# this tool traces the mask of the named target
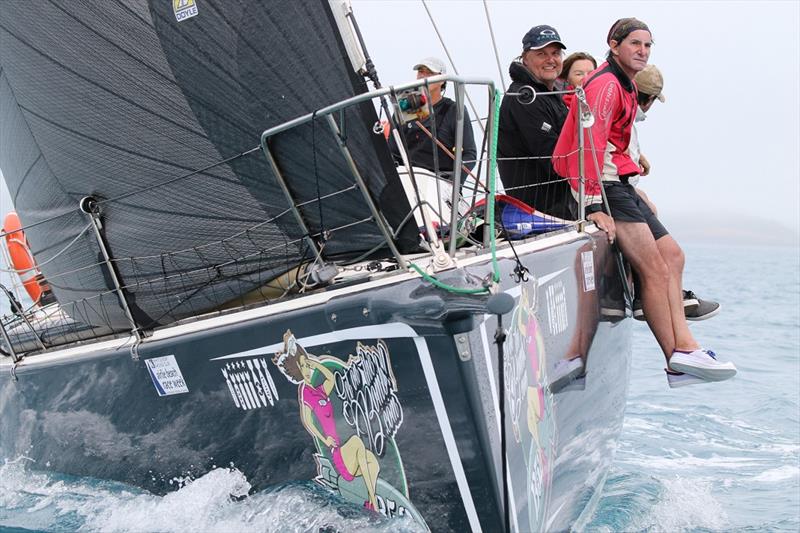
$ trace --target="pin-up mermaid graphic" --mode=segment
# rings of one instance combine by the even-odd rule
[[[512,433],[519,446],[519,452],[525,467],[529,526],[533,530],[540,530],[543,526],[544,516],[549,499],[556,437],[553,407],[553,397],[548,385],[544,340],[535,315],[536,301],[536,285],[523,284],[518,305],[515,310],[509,334],[506,370],[512,377],[507,383],[507,393],[512,405]],[[520,425],[524,417],[528,431],[521,430]]]
[[[364,507],[373,511],[378,509],[376,498],[376,487],[380,466],[375,455],[365,447],[363,440],[357,435],[352,435],[343,444],[338,434],[331,397],[331,393],[335,386],[335,375],[318,358],[308,354],[302,346],[298,345],[293,334],[288,329],[284,336],[284,349],[273,356],[273,362],[292,383],[299,384],[298,393],[302,423],[307,431],[330,451],[334,467],[340,476],[349,482],[358,477],[362,478],[367,490],[368,500],[364,502]]]

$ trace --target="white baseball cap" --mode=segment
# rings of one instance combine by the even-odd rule
[[[434,57],[428,57],[419,61],[413,68],[413,70],[419,70],[424,67],[430,71],[435,74],[446,74],[446,68],[445,64],[441,59]]]

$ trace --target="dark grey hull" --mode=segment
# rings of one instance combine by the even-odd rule
[[[497,317],[485,315],[485,298],[447,293],[411,275],[400,274],[277,304],[164,329],[134,348],[120,340],[28,357],[14,368],[7,357],[0,362],[0,451],[7,459],[23,455],[35,459],[34,468],[121,481],[161,494],[178,488],[177,479],[195,478],[214,468],[232,466],[243,472],[256,491],[291,480],[315,480],[352,502],[389,515],[410,515],[434,531],[501,530],[503,521],[498,419]],[[518,305],[505,318],[506,428],[513,528],[521,531],[560,530],[579,525],[606,475],[622,422],[630,360],[630,321],[603,322],[598,301],[611,258],[602,235],[569,232],[516,246],[531,275],[528,282],[517,283],[511,276],[514,264],[507,249],[500,261],[503,290],[515,296]],[[440,275],[441,280],[464,286],[492,272],[487,257],[461,258],[462,268]],[[277,361],[294,341],[303,353],[310,377],[295,383]],[[565,365],[574,379],[555,384]]]

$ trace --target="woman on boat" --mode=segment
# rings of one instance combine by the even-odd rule
[[[361,438],[357,435],[352,435],[343,444],[339,436],[330,395],[335,386],[335,374],[317,358],[307,353],[302,346],[298,345],[292,332],[288,329],[284,336],[284,350],[277,352],[272,361],[292,383],[299,384],[298,397],[300,405],[302,422],[306,430],[315,438],[318,448],[324,445],[329,451],[335,469],[344,480],[351,481],[358,477],[362,477],[368,493],[368,500],[364,502],[364,507],[373,511],[377,510],[375,491],[380,467],[376,456],[366,448]],[[322,382],[314,386],[319,376],[322,378]]]
[[[582,79],[598,67],[596,61],[590,54],[583,52],[576,52],[571,54],[564,60],[561,74],[559,78],[564,81],[567,85],[566,89],[569,90],[582,85]]]

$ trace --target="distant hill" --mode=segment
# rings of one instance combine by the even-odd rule
[[[669,231],[674,235],[679,242],[693,242],[731,244],[800,247],[800,227],[792,228],[774,221],[748,215],[711,213],[707,214],[692,212],[690,213],[661,213],[660,217]]]

